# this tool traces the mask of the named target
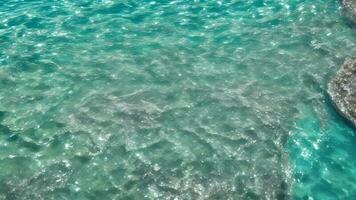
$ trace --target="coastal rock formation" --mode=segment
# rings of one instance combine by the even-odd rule
[[[343,6],[347,11],[348,12],[349,12],[351,16],[350,16],[355,22],[356,20],[356,0],[341,0]]]
[[[356,0],[342,0],[342,2],[343,6],[351,11],[354,11],[352,12],[356,13]]]
[[[329,93],[335,105],[341,114],[350,121],[356,128],[356,60],[346,60],[345,62],[335,76],[333,77],[328,86]]]

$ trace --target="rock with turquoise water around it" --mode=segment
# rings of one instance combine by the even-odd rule
[[[341,2],[346,11],[348,12],[350,17],[356,22],[356,0],[341,0]]]
[[[339,112],[346,118],[356,127],[356,60],[346,60],[337,73],[331,80],[329,83],[328,88],[331,98]]]

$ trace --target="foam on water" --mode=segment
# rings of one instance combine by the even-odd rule
[[[355,131],[334,114],[326,93],[326,83],[346,57],[355,56],[356,30],[343,15],[339,3],[333,0],[298,0],[190,1],[186,0],[168,1],[98,1],[94,0],[78,1],[8,1],[0,1],[0,199],[243,199],[327,198],[353,198],[356,190],[353,185],[355,170]]]

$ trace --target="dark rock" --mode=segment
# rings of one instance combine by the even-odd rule
[[[339,70],[329,83],[328,87],[328,91],[331,97],[331,98],[339,112],[347,119],[356,127],[356,60],[346,60]]]
[[[352,20],[353,19],[355,22],[356,20],[356,0],[341,0],[341,2],[346,11],[348,12]]]

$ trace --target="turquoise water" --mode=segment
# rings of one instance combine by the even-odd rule
[[[3,0],[0,4],[0,199],[323,199],[356,199],[356,131],[335,112],[326,92],[326,83],[346,58],[356,55],[356,26],[346,19],[338,1],[334,0],[275,0],[195,1],[182,0],[170,1],[134,1],[84,0],[80,1],[26,0]]]

